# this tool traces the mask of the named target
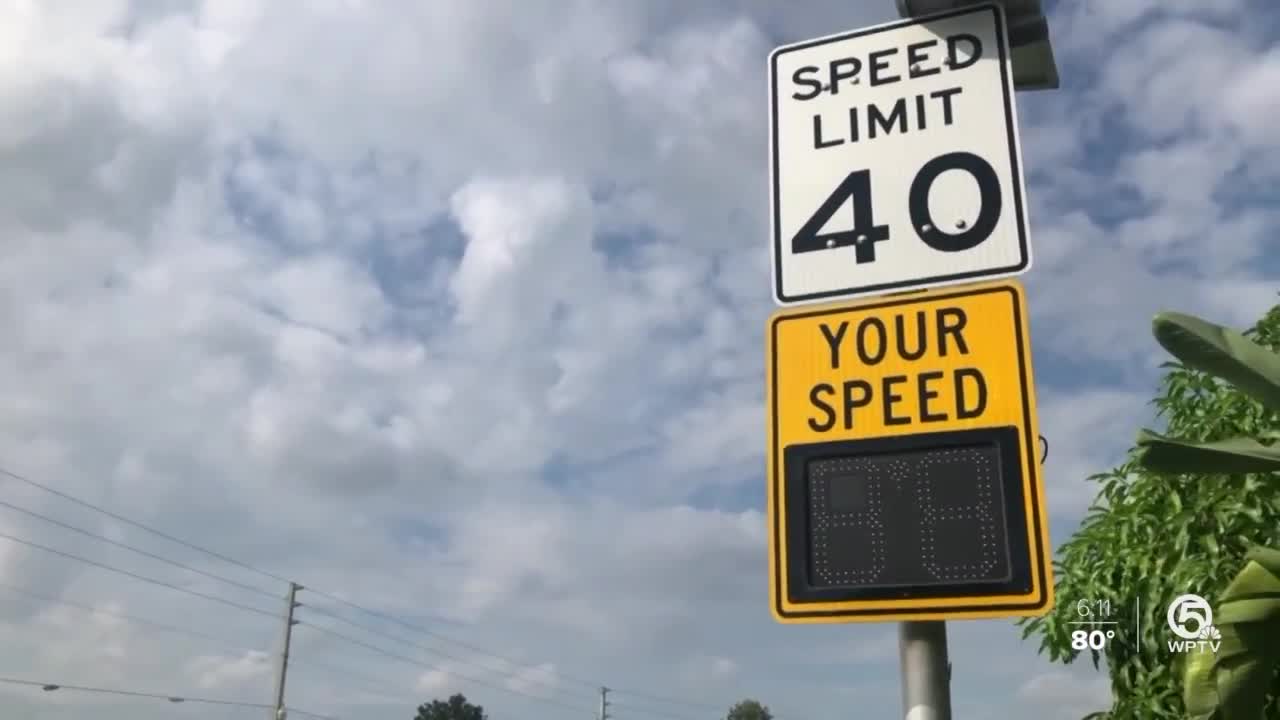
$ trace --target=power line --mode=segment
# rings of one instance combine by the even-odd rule
[[[588,712],[590,708],[583,706],[576,706],[553,698],[543,697],[468,676],[401,655],[325,627],[299,621],[299,624],[352,645],[360,647],[385,657],[414,665],[430,671],[437,672],[481,686],[544,703],[552,704],[578,712]]]
[[[223,649],[239,652],[268,653],[264,650],[233,645],[214,635],[154,621],[133,615],[107,610],[59,598],[0,581],[0,588],[12,593],[43,601],[74,608],[87,613],[103,615],[170,633],[206,640]],[[377,695],[399,695],[409,702],[409,695],[402,689],[383,685],[381,680],[343,668],[313,660],[300,661],[291,656],[289,666],[301,669],[314,668],[348,680],[354,679],[377,686],[364,685],[362,689]],[[610,702],[610,707],[618,707],[645,715],[673,720],[685,720],[677,716],[656,712],[628,705],[616,705]],[[326,633],[327,628],[300,622]],[[439,668],[431,668],[452,675],[455,674]],[[405,662],[418,662],[395,656]],[[459,679],[472,680],[459,675]],[[330,631],[329,635],[338,635]],[[361,686],[353,683],[356,688]]]
[[[171,542],[273,580],[286,584],[293,581],[280,575],[267,571],[213,550],[200,546],[78,498],[0,466],[0,475],[19,481],[120,522]],[[557,670],[546,670],[419,626],[389,614],[360,605],[333,594],[307,586],[308,592],[373,617],[396,624],[404,628],[500,661],[513,666],[553,674],[563,680],[595,689],[601,686],[599,682],[579,677]],[[626,689],[611,690],[616,694],[698,709],[722,709],[717,706]],[[258,608],[253,612],[266,613]],[[277,614],[271,613],[272,617],[281,618]]]
[[[0,466],[0,474],[27,484],[83,507],[177,544],[282,583],[288,584],[291,580],[247,564],[238,560],[186,541],[161,531],[55,489]]]
[[[258,653],[266,655],[270,652],[259,648],[250,648],[229,643],[222,637],[178,626],[158,622],[145,618],[95,607],[37,592],[23,587],[0,581],[0,588],[8,592],[41,601],[73,608],[89,614],[101,615],[160,631],[204,640],[221,649],[239,653]],[[352,678],[377,684],[381,681],[369,676],[356,673],[348,669],[311,659],[301,660],[291,656],[289,663],[290,668],[315,669],[346,678]],[[386,686],[375,688],[364,686],[364,690],[381,695],[404,694],[403,689]]]
[[[652,717],[661,718],[665,720],[689,720],[686,716],[674,715],[645,708],[641,708],[628,704],[620,704],[609,702],[609,708],[620,708],[624,711],[620,716],[611,712],[609,716],[610,720],[621,720],[628,717],[628,710],[635,714]],[[611,688],[609,689],[610,694],[616,692]]]
[[[712,710],[718,712],[723,712],[726,708],[721,706],[704,703],[700,703],[654,695],[649,694],[633,690],[623,689],[617,689],[610,687],[610,693],[617,695],[623,695],[646,701],[685,706],[696,709]],[[621,705],[618,707],[631,707],[629,706]]]
[[[532,669],[541,673],[542,669],[484,649],[408,622],[391,615],[362,607],[308,588],[309,592],[337,601],[352,608],[432,638],[447,642],[510,665]],[[338,620],[353,627],[441,656],[494,672],[505,672],[435,649],[431,649],[396,636],[385,634],[317,607],[305,606],[310,610]],[[610,688],[610,692],[616,695],[624,695],[639,699],[686,706],[696,709],[707,709],[719,712],[724,708],[713,705],[663,697],[631,690]],[[576,684],[598,690],[599,683],[556,670],[551,670],[547,673]],[[647,714],[678,720],[684,720],[677,716],[636,708],[630,704],[623,706]]]
[[[300,662],[294,658],[290,658],[290,670],[301,669],[312,669],[323,670],[334,675],[341,675],[348,681],[350,686],[383,698],[396,698],[402,700],[408,705],[415,708],[422,700],[416,697],[416,693],[401,687],[392,687],[385,678],[379,678],[355,672],[348,669],[311,660]],[[361,681],[358,683],[349,683],[352,679]]]
[[[216,596],[185,588],[175,584],[141,575],[133,572],[102,563],[77,555],[46,546],[8,534],[0,532],[0,538],[76,561],[151,584],[167,588],[222,604],[227,606],[277,619],[284,619],[279,614]]]
[[[395,624],[401,627],[471,651],[513,666],[542,671],[540,668],[485,649],[480,647],[422,627],[386,613],[362,607],[343,601],[346,605],[372,616]],[[563,679],[596,690],[599,686],[598,682],[574,676],[554,669],[551,673]],[[321,608],[310,607],[311,610],[325,614],[330,617],[338,617],[328,613],[323,613]],[[350,621],[343,620],[343,622],[368,630],[368,626],[363,626]],[[323,593],[309,589],[309,591],[327,598]]]
[[[0,532],[0,537],[21,544],[82,562],[106,570],[119,573],[139,580],[219,602],[248,611],[255,612],[283,620],[281,616],[215,596],[209,595],[124,570]],[[110,612],[84,605],[40,594],[26,589],[0,582],[0,586],[22,595],[79,608],[85,611],[108,615],[171,632],[192,636],[213,641],[224,647],[228,647],[216,636],[123,614]],[[502,691],[512,692],[535,699],[546,700],[537,696],[530,695],[440,669],[448,674]],[[309,608],[321,614],[325,614],[382,637],[400,641],[401,639],[351,622],[342,617],[325,612],[321,609]],[[369,648],[374,647],[332,632],[321,626],[308,623],[308,626]],[[404,641],[414,647],[439,654],[450,659],[461,659],[409,641]],[[305,666],[324,667],[320,664],[310,661],[301,663],[294,661],[290,664]],[[431,666],[422,665],[431,669],[438,669]],[[337,671],[351,675],[348,671]],[[235,648],[240,651],[248,648]]]
[[[542,672],[543,670],[524,662],[520,662],[477,646],[413,624],[391,615],[359,606],[308,588],[309,592],[334,600],[372,616],[395,624],[406,629],[473,651],[480,655],[512,665]],[[312,611],[331,617],[354,627],[442,656],[495,672],[502,671],[434,649],[430,649],[395,636],[383,634],[368,627],[313,606],[306,606]],[[610,692],[616,695],[624,695],[639,699],[686,706],[696,709],[707,709],[719,712],[724,708],[713,705],[671,698],[625,689],[616,689],[611,687]],[[545,671],[559,678],[598,691],[599,683],[557,670]],[[636,708],[631,705],[620,706],[651,715],[682,720],[677,716]]]
[[[395,642],[445,659],[450,660],[485,671],[503,675],[516,676],[509,668],[496,668],[481,664],[473,660],[416,642],[397,635],[384,632],[360,623],[355,622],[323,609],[304,605],[307,610],[341,622],[349,626],[366,632],[377,637]],[[548,686],[553,689],[558,688],[552,682],[543,678],[536,677],[529,680]],[[555,671],[538,668],[537,671],[552,674]],[[320,627],[316,625],[307,624],[311,627]]]
[[[178,568],[267,597],[275,599],[277,594],[255,586],[247,584],[213,573],[199,569],[183,563],[109,538],[104,536],[41,514],[31,510],[0,500],[0,505],[78,534],[89,537],[149,558],[157,560]]]
[[[383,632],[364,624],[353,621],[324,609],[303,604],[304,608],[381,638],[388,640],[479,669],[517,678],[517,674],[508,669],[499,669],[397,636]],[[453,641],[457,644],[474,649],[481,654],[521,667],[529,668],[537,672],[574,680],[580,684],[589,684],[589,681],[573,678],[557,671],[531,666],[526,663],[516,663],[502,656],[493,654],[457,641]],[[673,715],[666,711],[640,707],[630,703],[617,706],[640,714],[672,720],[687,720],[681,716]],[[552,688],[557,688],[551,681],[534,675],[529,681]],[[609,688],[610,693],[630,695],[642,699],[646,697],[655,698],[660,696],[649,696],[639,693],[626,692]],[[443,637],[437,633],[410,625],[408,626],[430,636]],[[709,705],[701,705],[700,707],[721,711],[720,707]],[[664,699],[680,705],[683,701]],[[387,620],[398,621],[393,616],[387,616]],[[561,693],[568,694],[565,690],[560,690]],[[320,627],[307,623],[314,628]],[[574,694],[575,698],[582,697]]]
[[[397,622],[396,618],[357,604],[340,596],[307,586],[306,591],[329,601],[366,614],[382,619]],[[435,621],[456,626],[465,624],[458,621],[438,615],[426,614],[423,615]]]
[[[234,646],[226,642],[225,638],[178,626],[158,622],[136,616],[95,607],[37,592],[23,587],[0,581],[0,589],[33,599],[74,608],[87,613],[100,615],[174,634],[178,634],[209,641],[224,649],[234,650],[238,652],[257,652],[268,653],[264,650]]]
[[[176,703],[191,703],[263,709],[272,709],[273,705],[230,700],[157,693],[85,686],[0,677],[0,683],[40,688],[46,691],[68,691],[160,700]],[[290,707],[289,712],[322,720],[337,720],[337,718]]]

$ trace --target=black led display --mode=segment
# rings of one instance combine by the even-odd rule
[[[811,587],[917,586],[963,582],[1007,582],[1011,576],[998,451],[991,445],[811,460],[807,471]]]
[[[786,500],[789,507],[804,508],[804,513],[789,513],[797,522],[789,523],[788,587],[794,601],[872,600],[881,598],[978,596],[1029,591],[1031,571],[1024,518],[1022,476],[1015,427],[858,441],[844,441],[792,447],[786,450]]]

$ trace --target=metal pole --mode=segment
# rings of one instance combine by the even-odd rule
[[[278,663],[275,683],[274,706],[271,716],[271,720],[285,720],[286,713],[284,700],[286,679],[291,642],[292,627],[296,624],[294,617],[294,611],[298,604],[296,600],[296,595],[301,586],[291,582],[286,598],[286,608],[282,647]]]
[[[600,694],[599,720],[611,720],[612,716],[609,714],[607,709],[610,705],[607,698],[610,689],[606,687],[600,687]]]
[[[950,681],[950,666],[947,655],[946,625],[944,621],[908,621],[899,624],[899,640],[903,709],[905,720],[951,720]]]

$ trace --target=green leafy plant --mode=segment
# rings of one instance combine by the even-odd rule
[[[463,694],[457,693],[452,695],[446,700],[436,699],[427,704],[419,705],[414,720],[487,720],[488,716],[482,706],[470,703]]]
[[[758,701],[753,699],[746,699],[733,705],[728,711],[726,716],[726,720],[772,720],[773,715],[769,708]]]
[[[1213,617],[1222,642],[1217,652],[1201,651],[1189,658],[1185,666],[1183,697],[1188,713],[1197,720],[1262,720],[1280,656],[1280,551],[1251,547],[1246,557],[1246,563],[1218,599]],[[1164,312],[1155,318],[1153,328],[1158,342],[1184,365],[1228,383],[1272,413],[1280,413],[1280,356],[1234,331],[1188,315]],[[1137,463],[1149,471],[1174,477],[1194,473],[1280,473],[1280,449],[1270,445],[1280,433],[1271,430],[1259,431],[1256,437],[1235,437],[1212,441],[1172,438],[1145,430],[1139,433]],[[1274,486],[1263,490],[1273,497],[1280,495]]]
[[[1280,489],[1266,462],[1280,426],[1264,373],[1280,348],[1280,305],[1245,333],[1236,333],[1185,315],[1161,314],[1154,323],[1156,338],[1183,362],[1167,363],[1154,406],[1166,425],[1164,433],[1142,432],[1124,464],[1088,479],[1100,488],[1080,527],[1059,550],[1055,565],[1058,612],[1021,622],[1024,637],[1039,636],[1041,652],[1055,662],[1070,663],[1087,651],[1096,668],[1104,664],[1112,682],[1112,707],[1093,716],[1113,720],[1174,720],[1192,715],[1201,718],[1280,720],[1279,685],[1261,669],[1271,661],[1256,648],[1259,617],[1269,617],[1260,605],[1245,600],[1255,588],[1238,584],[1236,574],[1243,565],[1251,578],[1275,568],[1270,554],[1252,548],[1274,544],[1280,525]],[[1166,626],[1165,612],[1171,599],[1192,591],[1215,603],[1215,623],[1225,636],[1214,664],[1211,655],[1171,653],[1160,630]],[[1110,642],[1105,653],[1071,648],[1077,607],[1096,608],[1101,600],[1108,600],[1124,630]],[[1261,714],[1238,716],[1235,703],[1262,687]],[[1207,373],[1199,358],[1215,354],[1228,356]],[[1227,642],[1228,624],[1238,639]]]

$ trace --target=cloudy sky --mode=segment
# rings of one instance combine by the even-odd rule
[[[0,467],[271,573],[229,565],[11,478],[0,480],[0,534],[74,555],[70,558],[0,538],[0,677],[258,703],[270,701],[270,653],[278,647],[285,578],[389,615],[382,620],[304,590],[287,693],[289,705],[342,719],[409,720],[417,703],[460,690],[500,720],[587,720],[598,684],[613,686],[618,720],[709,720],[743,695],[762,698],[782,720],[895,717],[900,699],[893,625],[779,627],[768,615],[764,523],[763,329],[769,311],[765,59],[772,46],[895,18],[890,0],[487,0],[3,0],[0,18]],[[1150,314],[1165,306],[1245,325],[1276,300],[1276,183],[1280,178],[1280,15],[1267,0],[1082,0],[1048,4],[1064,88],[1019,97],[1036,263],[1028,277],[1054,540],[1067,537],[1093,493],[1082,478],[1115,462],[1147,413],[1160,356],[1146,329]],[[1106,683],[1089,668],[1051,666],[1003,620],[950,625],[957,717],[1073,719],[1106,703]],[[40,720],[264,717],[263,709],[160,702],[0,687],[6,717]],[[205,576],[76,533],[67,524],[193,567]],[[94,567],[85,559],[187,591]]]

